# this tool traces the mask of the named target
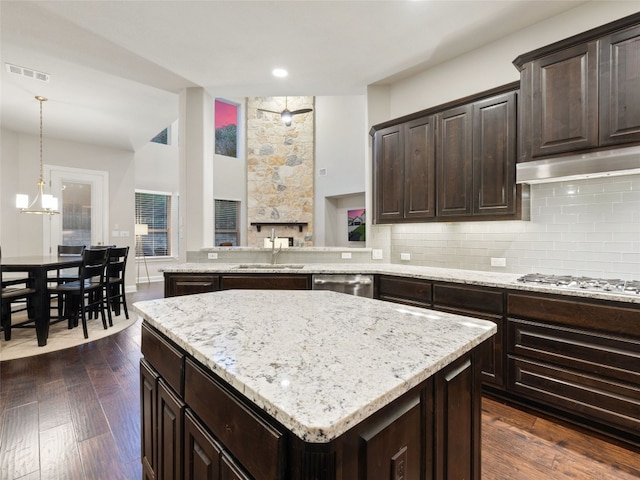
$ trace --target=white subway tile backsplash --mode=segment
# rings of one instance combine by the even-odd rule
[[[640,279],[640,175],[634,175],[532,185],[530,194],[531,212],[530,221],[509,221],[426,223],[372,226],[370,247],[390,249],[392,261],[399,262],[400,252],[412,254],[409,264],[481,270],[497,270],[489,265],[491,256],[507,258],[507,267],[499,267],[499,271],[522,273],[536,272]]]

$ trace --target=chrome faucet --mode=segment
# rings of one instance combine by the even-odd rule
[[[270,239],[272,247],[271,256],[271,264],[274,265],[277,263],[277,258],[280,253],[282,249],[281,245],[276,251],[276,243],[275,243],[277,238],[275,235],[275,230],[273,227],[271,230],[271,235]]]

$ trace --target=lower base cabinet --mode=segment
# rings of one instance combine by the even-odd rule
[[[627,306],[546,296],[510,293],[508,297],[507,355],[508,363],[508,392],[521,401],[570,421],[575,422],[640,446],[640,309]]]
[[[143,479],[226,480],[429,480],[480,479],[480,449],[481,405],[480,378],[481,344],[439,372],[332,441],[325,443],[310,443],[303,441],[177,347],[161,334],[145,323],[143,327],[143,357],[140,362]],[[165,382],[161,370],[170,376],[177,372],[182,375],[179,381]],[[172,362],[162,364],[163,355],[157,355],[167,348]],[[175,362],[175,351],[181,354],[181,362]]]

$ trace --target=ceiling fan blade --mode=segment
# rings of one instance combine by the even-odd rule
[[[258,108],[257,110],[259,111],[281,115],[281,112],[268,110],[264,109],[262,109]]]
[[[291,112],[291,115],[295,115],[304,113],[308,113],[314,111],[310,108],[306,108],[297,110]]]

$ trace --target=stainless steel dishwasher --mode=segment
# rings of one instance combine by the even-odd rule
[[[313,276],[313,290],[329,290],[337,292],[349,294],[362,297],[373,298],[373,275],[351,274],[317,274]]]

